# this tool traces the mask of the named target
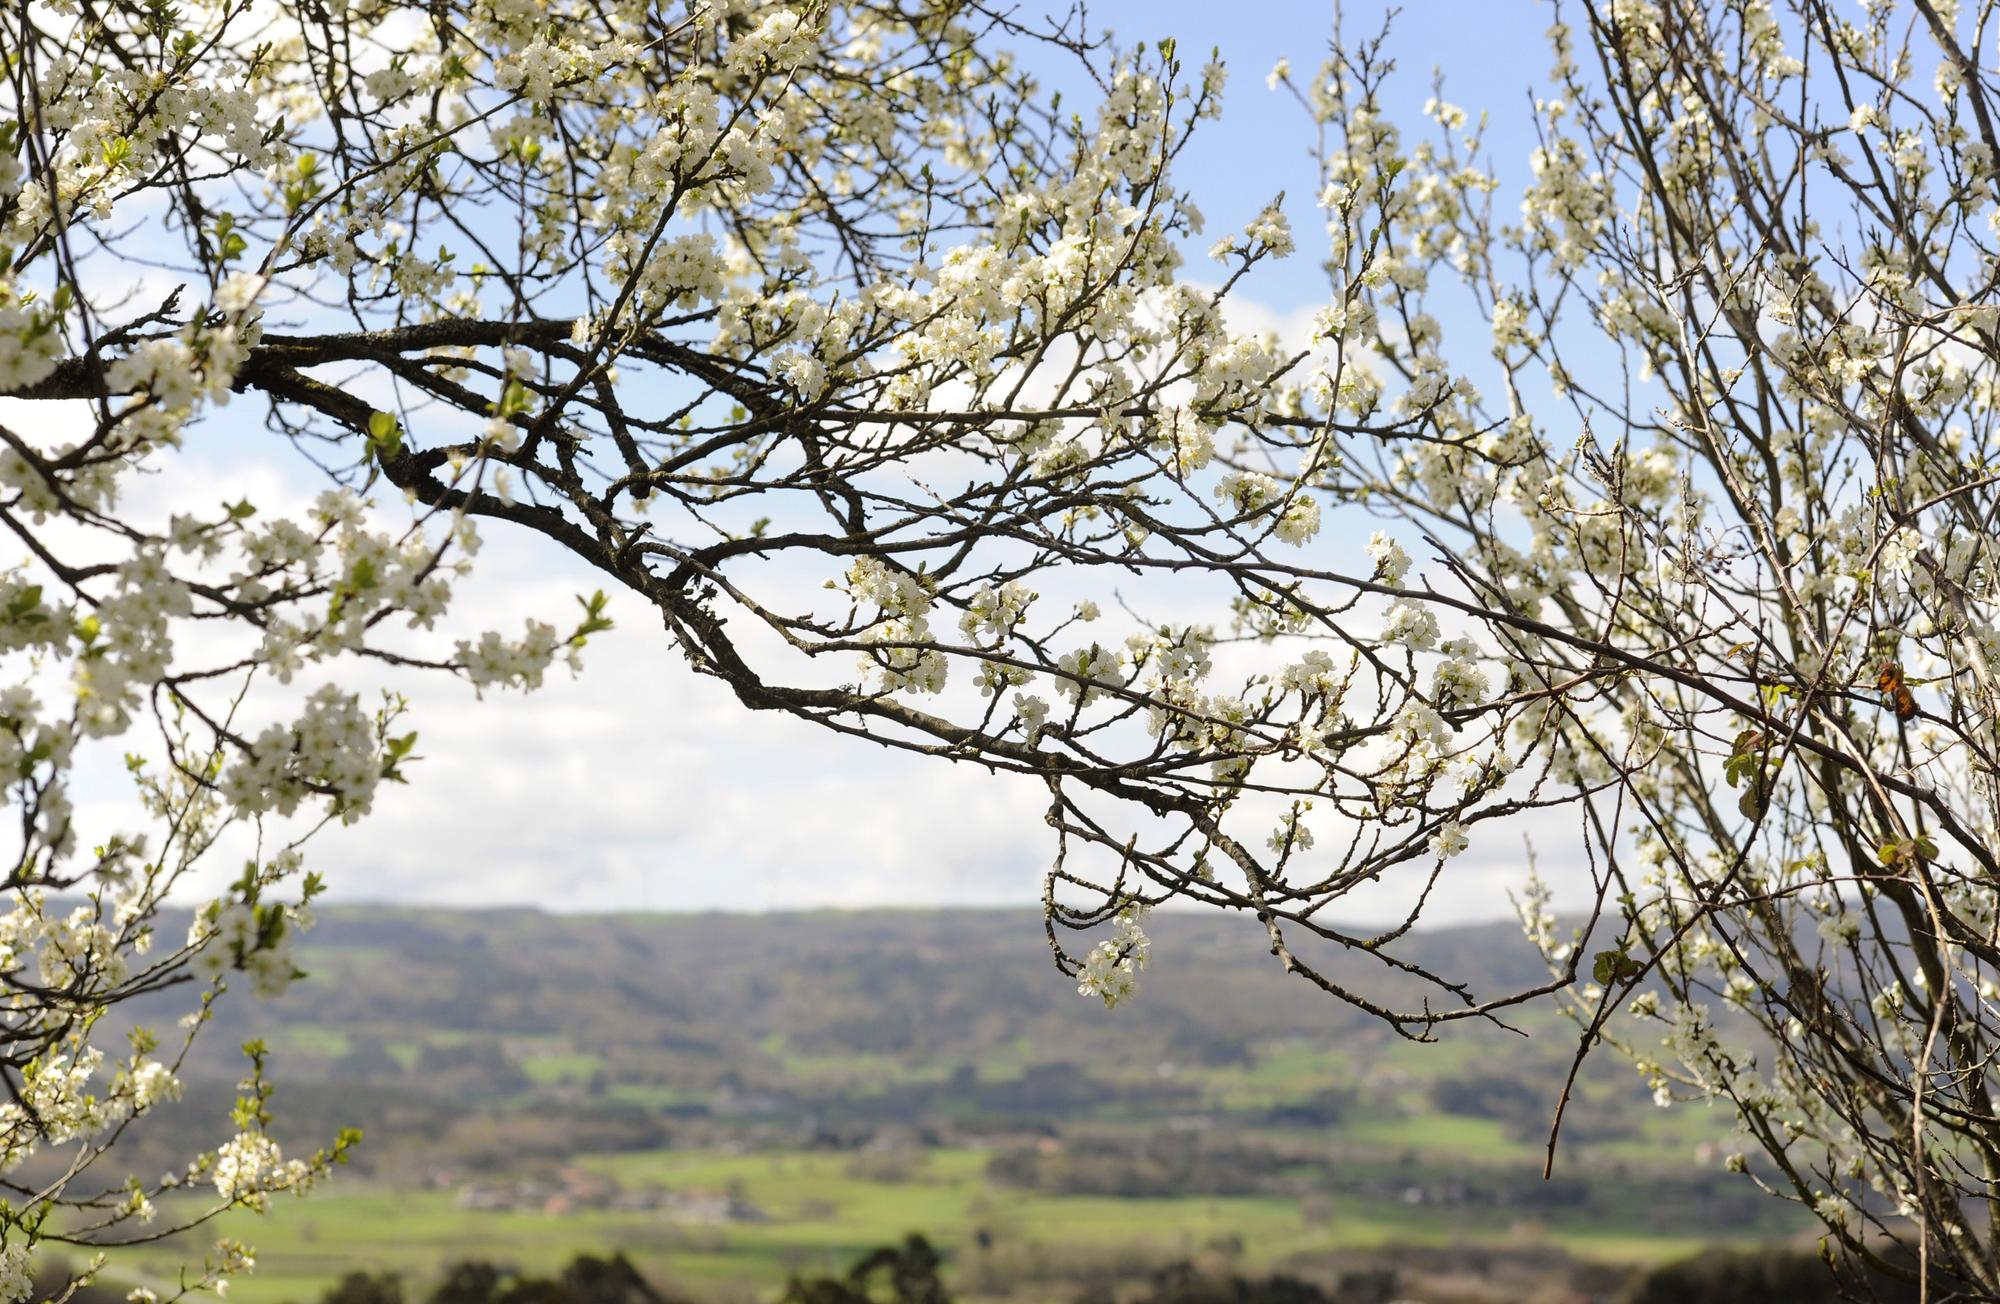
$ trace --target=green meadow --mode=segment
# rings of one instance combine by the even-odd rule
[[[1797,1228],[1783,1207],[1722,1170],[1726,1120],[1699,1105],[1657,1109],[1631,1069],[1603,1057],[1588,1065],[1567,1117],[1554,1181],[1541,1179],[1551,1107],[1575,1046],[1575,1029],[1547,1009],[1414,1042],[1324,999],[1269,967],[1252,939],[1170,916],[1155,921],[1155,967],[1135,1002],[1108,1012],[1051,971],[1033,916],[977,911],[692,918],[330,909],[302,954],[313,976],[276,1002],[225,1001],[182,1101],[153,1130],[159,1164],[220,1143],[240,1064],[231,1049],[252,1036],[273,1047],[274,1108],[293,1154],[355,1124],[367,1134],[351,1166],[318,1192],[258,1216],[238,1211],[178,1240],[115,1251],[112,1271],[128,1285],[165,1286],[218,1235],[254,1245],[259,1268],[231,1289],[249,1304],[308,1303],[348,1271],[395,1271],[418,1293],[452,1262],[473,1259],[545,1274],[580,1253],[626,1252],[658,1283],[722,1304],[767,1302],[791,1275],[835,1272],[866,1251],[918,1231],[947,1251],[954,1288],[964,1300],[1071,1300],[1080,1282],[1135,1279],[1189,1259],[1242,1272],[1310,1271],[1375,1247],[1477,1245],[1639,1264],[1681,1257],[1708,1243],[1782,1240]],[[1439,935],[1432,944],[1500,984],[1521,979],[1516,933],[1487,928]],[[579,1169],[615,1195],[551,1212],[519,1191],[556,1189]],[[510,1190],[505,1210],[463,1207],[479,1191]]]
[[[1652,1263],[1688,1254],[1715,1237],[1652,1235],[1640,1230],[1638,1211],[1585,1210],[1546,1221],[1440,1211],[1379,1200],[1331,1200],[1328,1212],[1309,1221],[1299,1199],[1218,1196],[1151,1199],[1057,1196],[997,1188],[984,1177],[988,1155],[968,1148],[925,1151],[895,1181],[857,1175],[851,1156],[795,1151],[751,1154],[663,1151],[585,1157],[583,1164],[626,1182],[734,1190],[767,1213],[768,1221],[708,1226],[675,1224],[655,1214],[587,1211],[562,1216],[462,1209],[454,1192],[374,1190],[341,1181],[308,1199],[283,1201],[267,1215],[229,1214],[188,1240],[117,1252],[112,1274],[134,1285],[167,1283],[204,1240],[227,1234],[254,1246],[259,1267],[232,1287],[231,1298],[251,1304],[309,1301],[343,1274],[359,1269],[396,1271],[412,1284],[424,1283],[450,1260],[473,1258],[536,1271],[551,1270],[580,1252],[626,1251],[657,1282],[696,1288],[719,1300],[763,1298],[795,1273],[837,1271],[861,1252],[919,1229],[949,1251],[961,1282],[1005,1282],[1011,1294],[1025,1282],[1122,1262],[1147,1263],[1218,1254],[1251,1269],[1274,1269],[1319,1252],[1403,1244],[1548,1244],[1585,1257]]]

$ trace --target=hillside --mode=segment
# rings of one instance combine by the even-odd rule
[[[1589,1071],[1554,1182],[1541,1180],[1541,1146],[1576,1034],[1549,1010],[1524,1011],[1519,1033],[1470,1025],[1417,1045],[1278,971],[1253,926],[1196,916],[1155,917],[1153,966],[1136,1001],[1109,1012],[1054,970],[1035,914],[991,911],[818,913],[753,916],[580,916],[371,908],[327,910],[302,953],[311,977],[275,1001],[235,995],[221,1004],[183,1101],[141,1130],[152,1159],[223,1139],[241,1042],[256,1036],[272,1046],[281,1130],[291,1144],[320,1144],[337,1126],[360,1125],[369,1137],[335,1193],[244,1233],[260,1239],[278,1281],[309,1283],[376,1256],[422,1273],[455,1253],[502,1249],[552,1261],[560,1248],[652,1247],[664,1272],[766,1281],[789,1265],[913,1229],[988,1248],[1003,1223],[1027,1244],[1153,1257],[1220,1240],[1258,1263],[1290,1263],[1330,1247],[1404,1240],[1555,1243],[1596,1253],[1653,1257],[1721,1237],[1779,1237],[1791,1226],[1780,1207],[1719,1170],[1719,1120],[1704,1111],[1655,1108],[1632,1073],[1606,1057]],[[1489,991],[1535,979],[1534,957],[1512,927],[1428,933],[1417,950]],[[1112,1220],[1087,1233],[1059,1213],[1079,1200]],[[419,1207],[437,1221],[415,1242],[402,1216]],[[560,1207],[568,1222],[505,1222]],[[170,995],[149,1013],[164,1024],[181,1010]],[[684,1224],[720,1225],[692,1249]]]

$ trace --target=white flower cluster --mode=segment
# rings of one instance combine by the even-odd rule
[[[485,631],[476,643],[461,640],[457,645],[456,658],[468,681],[480,692],[489,687],[510,687],[530,691],[541,686],[546,672],[560,655],[565,655],[573,670],[578,667],[580,646],[574,639],[564,639],[553,625],[532,618],[525,621],[524,636],[510,641],[495,631]]]
[[[1125,682],[1123,660],[1119,653],[1093,641],[1088,645],[1071,650],[1059,658],[1057,668],[1060,672],[1055,681],[1057,690],[1081,706],[1087,706],[1104,695],[1099,685],[1120,686]]]
[[[310,909],[227,899],[215,901],[196,915],[189,928],[188,946],[195,953],[191,969],[201,978],[213,982],[233,970],[248,972],[257,995],[270,996],[282,992],[299,973],[294,956],[296,936],[311,924]],[[267,869],[265,878],[274,882],[290,876],[291,866]]]
[[[1371,535],[1366,551],[1375,568],[1374,577],[1381,582],[1390,585],[1400,585],[1410,570],[1412,562],[1408,554],[1394,538],[1381,531],[1376,531]]]
[[[864,629],[863,640],[875,646],[860,659],[861,669],[878,673],[883,690],[933,694],[943,690],[949,670],[949,660],[936,648],[910,645],[927,643],[932,639],[928,616],[936,597],[921,577],[886,564],[876,557],[864,557],[848,570],[846,588],[857,602],[872,605],[877,613]],[[992,610],[997,616],[1006,600],[995,594]]]
[[[268,1208],[272,1193],[301,1192],[310,1185],[312,1174],[310,1167],[299,1159],[285,1159],[278,1143],[260,1131],[245,1131],[232,1138],[215,1155],[212,1180],[219,1195],[227,1202],[261,1210]]]
[[[1145,912],[1142,907],[1131,907],[1120,912],[1115,921],[1112,936],[1098,943],[1084,960],[1079,973],[1078,994],[1100,998],[1111,1009],[1137,992],[1139,974],[1148,964],[1150,943],[1141,926]]]
[[[1400,643],[1420,652],[1437,646],[1440,636],[1440,625],[1434,612],[1427,606],[1413,600],[1399,599],[1390,606],[1381,637],[1385,642]]]
[[[374,721],[359,708],[359,698],[328,684],[310,694],[300,715],[289,724],[272,724],[258,734],[223,775],[220,792],[232,806],[249,814],[271,811],[288,816],[309,796],[320,794],[335,798],[349,820],[366,813],[383,772],[375,737]]]
[[[36,1290],[33,1272],[33,1257],[31,1247],[20,1243],[11,1243],[0,1247],[0,1301],[12,1304],[30,1299]]]
[[[21,304],[11,279],[0,275],[0,392],[24,390],[44,380],[55,368],[63,353],[63,338],[52,315],[46,310]]]
[[[1448,820],[1440,825],[1429,841],[1429,848],[1432,854],[1441,859],[1449,859],[1464,851],[1470,844],[1470,839],[1462,824],[1455,820]]]

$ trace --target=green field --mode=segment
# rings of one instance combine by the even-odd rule
[[[1597,1209],[1541,1222],[1408,1206],[1393,1201],[1332,1198],[1324,1221],[1309,1224],[1299,1200],[1268,1197],[1187,1197],[1168,1199],[1056,1196],[997,1188],[985,1180],[985,1152],[941,1148],[901,1159],[893,1178],[861,1175],[854,1155],[788,1151],[759,1154],[665,1151],[586,1157],[582,1165],[633,1184],[736,1191],[767,1213],[768,1221],[707,1225],[677,1224],[656,1213],[581,1212],[562,1216],[461,1209],[451,1191],[396,1192],[342,1182],[302,1200],[284,1201],[267,1216],[231,1215],[209,1226],[199,1239],[117,1252],[112,1271],[128,1284],[166,1284],[207,1239],[227,1234],[252,1244],[260,1261],[255,1274],[234,1284],[230,1297],[256,1304],[310,1300],[340,1275],[356,1269],[393,1270],[419,1286],[456,1258],[479,1258],[532,1271],[551,1270],[579,1252],[624,1249],[658,1282],[684,1285],[718,1301],[766,1299],[791,1273],[836,1271],[865,1250],[919,1229],[948,1250],[968,1299],[1005,1297],[978,1293],[980,1282],[1006,1282],[1032,1296],[1032,1281],[1093,1265],[1162,1262],[1221,1251],[1246,1268],[1272,1271],[1302,1255],[1396,1244],[1553,1244],[1580,1256],[1648,1263],[1685,1255],[1714,1237],[1650,1236]],[[1433,1131],[1437,1144],[1468,1150],[1467,1137]]]

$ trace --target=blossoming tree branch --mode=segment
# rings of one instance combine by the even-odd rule
[[[1820,1217],[1838,1249],[1962,1298],[2000,1299],[2000,1119],[1991,1096],[2000,1011],[1995,691],[1996,19],[1992,0],[1569,0],[1557,6],[1529,158],[1494,158],[1476,118],[1396,74],[1388,32],[1338,30],[1322,67],[1271,75],[1319,144],[1317,193],[1225,213],[1217,240],[1173,168],[1225,81],[1166,42],[1125,49],[1068,15],[969,0],[314,1],[32,0],[0,16],[0,525],[13,550],[0,590],[0,751],[16,837],[1,916],[0,1295],[20,1299],[37,1244],[141,1240],[313,1183],[353,1141],[289,1159],[274,1144],[258,1047],[227,1145],[154,1182],[118,1170],[120,1135],[164,1097],[210,1002],[228,986],[283,987],[311,896],[306,839],[366,815],[380,783],[417,777],[408,703],[348,688],[370,663],[489,689],[531,687],[619,613],[660,620],[688,665],[753,709],[1044,786],[1053,847],[1044,900],[1055,964],[1108,1004],[1128,996],[1148,958],[1143,912],[1169,902],[1253,915],[1278,965],[1420,1040],[1553,998],[1576,1016],[1579,1060],[1599,1046],[1628,1055],[1662,1101],[1720,1100],[1742,1124],[1734,1168]],[[1399,953],[1428,903],[1477,862],[1519,865],[1517,905],[1550,975],[1528,991],[1484,992]],[[525,532],[603,577],[576,612],[459,640],[439,630],[483,528]],[[232,458],[306,459],[325,486],[308,508],[240,501],[142,507],[146,473],[219,446]],[[1326,302],[1303,339],[1232,328],[1243,280],[1296,253],[1287,210],[1311,213]],[[78,758],[117,747],[136,787],[130,826],[84,828],[71,798]],[[255,847],[236,884],[169,937],[160,911],[206,856]],[[107,1049],[100,1015],[168,987],[187,993],[188,1021]],[[192,1288],[244,1267],[249,1250],[222,1243]],[[1563,920],[1534,856],[1564,864]]]

